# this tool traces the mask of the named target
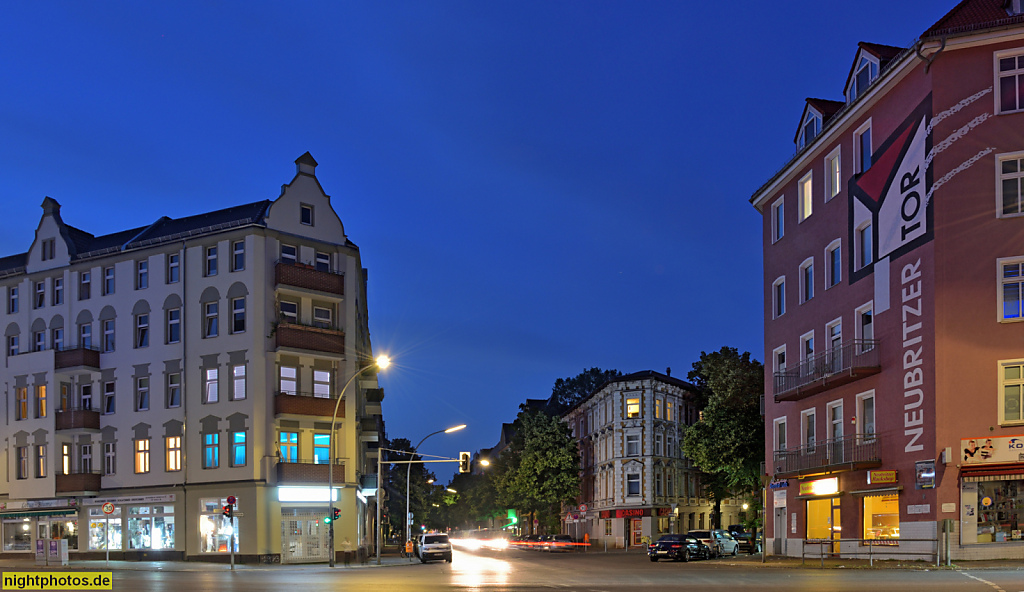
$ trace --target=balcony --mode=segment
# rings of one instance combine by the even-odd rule
[[[301,459],[295,462],[278,462],[276,470],[277,474],[277,480],[279,484],[327,484],[329,480],[328,463],[316,463],[314,459]],[[336,459],[333,465],[333,482],[337,484],[345,482],[345,466],[341,459]]]
[[[277,348],[284,348],[344,355],[344,350],[345,333],[341,331],[292,323],[280,322],[275,330]]]
[[[67,368],[87,367],[96,369],[100,369],[100,353],[98,349],[91,347],[75,347],[54,351],[54,361],[55,369],[59,370]]]
[[[98,472],[77,472],[79,473],[63,474],[59,473],[55,475],[55,493],[65,495],[86,495],[91,494],[95,495],[101,491],[101,474]]]
[[[55,430],[100,430],[100,415],[98,411],[90,409],[84,409],[69,407],[64,408],[59,408],[56,410],[55,425]]]
[[[860,379],[880,372],[879,342],[875,340],[854,340],[802,361],[794,372],[775,372],[774,377],[774,397],[776,402],[800,400],[813,395]]]
[[[333,414],[337,400],[336,396],[326,397],[306,392],[287,392],[275,391],[275,414],[280,415],[284,414],[295,415],[329,417]],[[338,408],[338,419],[345,418],[345,407],[342,403]]]
[[[774,451],[774,478],[800,478],[809,476],[875,468],[881,465],[879,436],[875,435],[868,438],[862,435],[831,439],[792,449]]]
[[[344,275],[324,270],[319,270],[312,266],[297,263],[277,262],[275,269],[276,284],[290,286],[342,296],[344,295]]]
[[[366,389],[365,400],[365,412],[369,415],[381,415],[382,411],[381,402],[384,397],[384,392],[382,388]]]
[[[373,415],[375,416],[363,417],[360,421],[360,427],[361,431],[360,436],[360,441],[367,443],[372,442],[378,442],[381,429],[380,423],[378,420],[382,417],[379,415]]]

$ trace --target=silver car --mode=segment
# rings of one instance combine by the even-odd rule
[[[738,555],[739,543],[728,531],[721,529],[713,529],[711,530],[700,530],[690,531],[688,534],[698,539],[710,548],[713,557],[718,557],[724,555]]]

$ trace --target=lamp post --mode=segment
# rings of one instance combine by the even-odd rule
[[[406,507],[406,514],[405,518],[406,526],[406,541],[411,540],[410,505],[410,496],[409,498],[411,470],[412,462],[407,465],[407,484]],[[424,437],[412,450],[410,460],[414,457],[417,450],[423,443],[427,439],[432,436],[442,433],[451,433],[466,428],[466,423],[453,427],[433,432]]]
[[[369,364],[358,369],[337,394],[328,441],[328,502],[329,506],[327,515],[330,519],[328,531],[329,539],[329,567],[334,567],[335,558],[334,511],[333,469],[334,451],[333,440],[338,410],[344,393],[350,385],[368,369],[375,367],[380,370],[386,369],[390,363],[390,358],[382,355]]]

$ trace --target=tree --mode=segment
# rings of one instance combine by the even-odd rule
[[[579,457],[577,442],[572,436],[568,426],[557,417],[541,411],[527,409],[523,405],[515,423],[515,434],[508,450],[497,460],[494,483],[499,504],[507,508],[521,509],[529,513],[538,513],[546,523],[557,524],[562,503],[576,500],[580,490]]]
[[[410,441],[404,437],[386,441],[384,448],[407,452],[381,452],[386,455],[383,460],[386,473],[387,502],[385,507],[387,512],[387,523],[393,537],[405,538],[406,524],[404,518],[406,514],[406,476],[408,471],[410,475],[409,488],[409,509],[417,519],[424,519],[432,503],[431,498],[434,488],[427,482],[435,477],[423,463],[413,463],[411,466],[405,463],[395,463],[391,461],[422,460],[421,456],[412,454],[413,449]]]
[[[547,414],[559,417],[579,402],[588,396],[609,380],[619,377],[623,374],[617,370],[605,370],[596,367],[587,369],[574,377],[556,380],[547,407]]]
[[[723,347],[718,352],[702,353],[687,377],[697,390],[698,406],[702,408],[700,420],[686,429],[683,440],[683,451],[707,477],[703,482],[715,500],[715,526],[720,528],[721,500],[730,496],[750,496],[761,489],[761,463],[764,457],[764,419],[760,412],[760,397],[763,393],[763,364],[751,358],[749,351],[739,355],[737,348]],[[757,500],[755,507],[760,505],[760,496],[755,496]]]

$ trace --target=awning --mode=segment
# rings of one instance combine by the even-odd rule
[[[0,519],[21,518],[44,516],[57,516],[74,515],[78,513],[79,509],[77,508],[64,508],[38,509],[14,511],[8,511],[0,512]]]
[[[856,497],[862,497],[877,496],[897,494],[904,489],[902,485],[888,487],[862,490],[851,491],[850,494]]]
[[[1024,463],[995,463],[984,465],[968,466],[961,468],[961,478],[965,482],[994,481],[1008,479],[1016,479],[1024,476]]]

